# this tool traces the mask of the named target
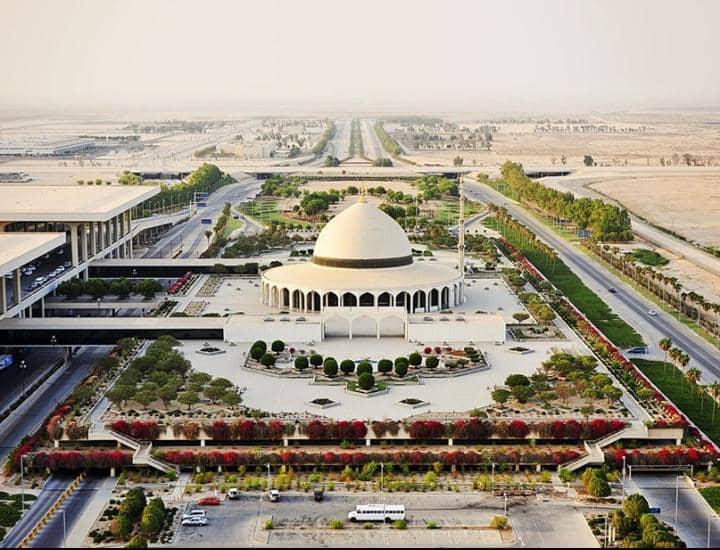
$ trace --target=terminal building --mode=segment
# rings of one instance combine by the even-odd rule
[[[4,185],[0,189],[0,274],[2,288],[0,294],[0,318],[33,317],[35,308],[40,316],[44,316],[44,298],[55,289],[60,282],[76,276],[87,278],[89,263],[95,259],[132,257],[131,209],[159,192],[159,188],[154,186],[92,186],[86,187],[62,186]]]

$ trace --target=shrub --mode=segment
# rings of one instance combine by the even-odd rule
[[[506,378],[505,383],[506,386],[512,387],[520,385],[526,386],[530,386],[531,383],[527,376],[520,374],[511,374]]]
[[[369,373],[364,373],[359,376],[358,381],[358,386],[362,389],[367,391],[371,389],[375,384],[375,380],[373,375]]]
[[[340,370],[346,375],[350,375],[355,369],[355,362],[349,359],[344,359],[340,364]]]
[[[146,538],[140,535],[133,536],[125,547],[128,548],[148,548],[148,543]]]
[[[312,354],[309,359],[309,363],[314,367],[318,367],[323,364],[323,360],[322,356],[317,354]]]
[[[357,366],[356,373],[358,377],[364,373],[368,373],[372,374],[373,370],[372,366],[370,362],[366,360],[362,360]]]
[[[414,366],[418,366],[422,363],[422,358],[420,354],[415,352],[412,352],[408,357],[408,361],[410,365]]]
[[[402,378],[403,377],[407,374],[408,370],[408,363],[404,363],[400,362],[402,363],[397,363],[395,366],[395,373],[398,377]]]
[[[265,353],[267,350],[267,345],[264,341],[260,340],[257,340],[259,341],[255,341],[251,347],[251,349],[255,347],[261,348],[262,349],[262,353]]]
[[[410,365],[407,357],[401,356],[402,357],[397,357],[394,361],[394,365],[396,366],[400,364]]]
[[[326,376],[331,377],[335,377],[338,372],[338,365],[335,359],[331,357],[329,357],[324,360],[323,367],[323,371]]]
[[[274,340],[271,345],[271,349],[273,352],[278,353],[282,352],[285,348],[285,343],[281,340]]]
[[[404,519],[398,519],[400,520],[395,520],[393,523],[393,529],[402,530],[408,529],[407,528],[407,521]]]
[[[343,520],[339,519],[333,519],[328,522],[329,527],[336,530],[343,529],[345,525]]]
[[[495,529],[502,530],[507,529],[508,525],[508,518],[505,516],[494,516],[490,523],[490,527]]]
[[[254,360],[259,361],[260,361],[261,357],[265,354],[265,350],[260,346],[254,345],[250,350],[250,355]]]
[[[270,367],[274,365],[276,361],[276,357],[272,353],[268,353],[266,352],[261,356],[260,361],[265,367]]]
[[[307,356],[299,356],[295,358],[294,364],[295,368],[299,370],[303,370],[309,367],[309,361]]]
[[[274,529],[274,524],[272,519],[266,519],[264,523],[264,529],[266,530],[270,530]]]
[[[430,369],[433,369],[437,367],[439,363],[439,361],[438,357],[434,356],[427,356],[425,360],[425,366]]]
[[[378,363],[378,371],[383,374],[386,374],[392,371],[393,367],[393,362],[388,359],[381,359]]]

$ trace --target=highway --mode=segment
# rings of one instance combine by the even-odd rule
[[[0,424],[0,462],[4,462],[13,448],[17,445],[24,436],[35,432],[43,421],[74,389],[81,380],[91,372],[98,358],[108,353],[110,349],[107,345],[102,347],[82,348],[78,355],[71,359],[53,383],[43,385],[35,392],[17,409]]]
[[[373,127],[375,121],[371,119],[360,119],[361,134],[365,153],[365,156],[373,160],[390,156],[384,149]]]
[[[196,257],[207,248],[207,238],[204,231],[212,230],[218,217],[222,212],[225,202],[229,202],[233,205],[247,198],[252,198],[260,191],[261,182],[243,173],[233,174],[237,182],[223,187],[211,194],[206,201],[206,206],[198,209],[196,213],[186,221],[178,224],[172,228],[154,245],[150,247],[143,256],[147,258],[160,258],[169,256],[182,245],[182,253],[178,256],[184,258]],[[201,220],[208,218],[213,220],[211,225],[202,225]]]
[[[9,548],[17,548],[22,540],[39,521],[57,500],[72,482],[75,476],[70,475],[52,475],[47,480],[37,499],[26,513],[2,542],[2,547]],[[62,523],[60,527],[62,530]]]
[[[328,143],[323,153],[315,160],[306,164],[305,166],[322,166],[327,156],[332,156],[337,158],[341,161],[351,156],[349,152],[351,139],[351,119],[334,120],[336,129],[334,137]]]
[[[466,178],[465,192],[468,198],[487,203],[493,203],[505,206],[512,215],[535,232],[544,241],[558,251],[559,256],[586,285],[597,294],[619,315],[641,334],[652,352],[658,355],[662,354],[657,347],[659,340],[666,336],[671,338],[674,344],[687,352],[691,358],[690,367],[696,367],[702,371],[702,383],[708,383],[720,379],[720,352],[710,344],[668,314],[658,310],[656,317],[648,315],[648,311],[656,308],[655,305],[572,244],[562,238],[536,218],[503,195],[487,186],[479,184]],[[608,288],[615,288],[618,292],[614,294],[608,292]]]

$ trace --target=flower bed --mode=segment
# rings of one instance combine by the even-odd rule
[[[52,471],[71,471],[85,469],[106,469],[130,465],[132,461],[132,452],[114,449],[108,450],[62,450],[40,451],[29,455],[29,461],[25,464],[32,468],[46,468]]]
[[[627,465],[690,465],[707,464],[713,462],[716,456],[716,453],[700,448],[683,448],[677,447],[672,449],[666,448],[655,450],[638,450],[640,449],[628,450],[622,449],[611,451],[605,451],[605,463],[619,467],[623,466],[623,456]]]

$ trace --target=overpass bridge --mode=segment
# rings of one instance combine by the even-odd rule
[[[408,166],[378,167],[363,165],[346,164],[336,167],[284,166],[270,166],[241,168],[242,172],[259,179],[266,179],[274,175],[297,175],[312,179],[343,180],[360,180],[367,179],[376,180],[413,179],[426,175],[435,175],[456,178],[461,174],[467,174],[479,169],[475,167],[461,166],[457,167],[447,166]]]
[[[89,277],[102,277],[107,278],[118,277],[169,278],[181,276],[189,271],[196,273],[231,273],[257,275],[258,269],[258,257],[249,258],[155,258],[111,259],[94,260],[89,267]]]
[[[15,347],[38,346],[114,345],[119,338],[143,336],[143,338],[154,339],[163,335],[171,335],[178,339],[197,340],[223,340],[225,327],[229,318],[225,317],[195,317],[191,318],[175,317],[82,317],[78,318],[58,317],[25,319],[7,319],[0,321],[0,346]]]

